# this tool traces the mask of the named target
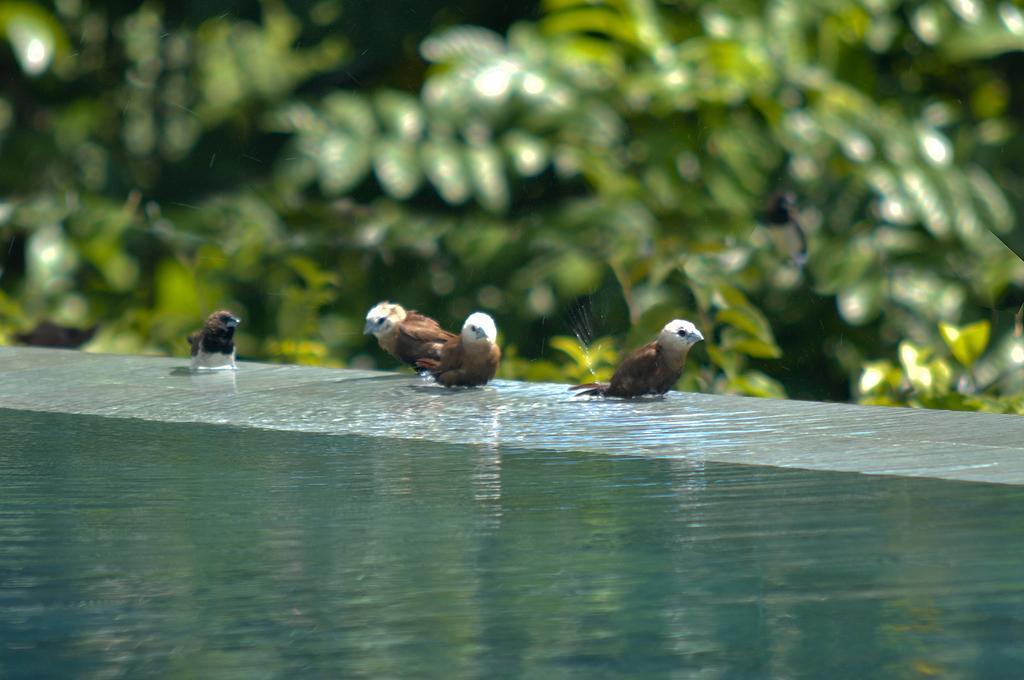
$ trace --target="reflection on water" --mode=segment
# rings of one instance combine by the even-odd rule
[[[0,411],[0,678],[110,676],[263,677],[296,674],[334,677],[477,676],[522,677],[1011,677],[1024,661],[1024,488],[723,465],[690,459],[658,459],[444,444]]]

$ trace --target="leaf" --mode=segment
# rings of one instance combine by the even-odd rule
[[[400,139],[382,139],[375,147],[373,160],[374,172],[381,185],[388,194],[399,200],[409,199],[420,188],[423,178],[417,159],[415,146],[411,143]]]
[[[196,283],[191,272],[176,260],[170,258],[162,260],[157,266],[155,277],[156,308],[163,314],[185,317],[196,314],[196,310],[201,309]]]
[[[990,221],[985,224],[993,231],[999,233],[1005,233],[1012,230],[1015,218],[1013,210],[1009,204],[1003,191],[992,178],[987,171],[978,166],[972,166],[967,171],[970,190],[977,200],[987,213]]]
[[[341,132],[325,136],[318,148],[317,160],[321,190],[327,195],[337,195],[349,191],[364,179],[371,166],[369,145],[363,140]]]
[[[481,206],[492,213],[503,213],[508,209],[510,200],[507,180],[501,155],[496,147],[489,145],[475,145],[468,150],[467,157],[470,173],[476,192],[477,199]]]
[[[885,388],[895,389],[899,384],[901,377],[899,369],[888,360],[881,360],[865,363],[858,384],[860,395],[866,395],[876,391],[883,392]]]
[[[377,124],[375,114],[369,103],[362,97],[352,93],[336,92],[325,97],[322,106],[322,112],[325,119],[331,124],[351,132],[364,139],[373,136],[377,131]]]
[[[338,273],[331,271],[322,270],[313,259],[297,255],[293,255],[286,258],[287,264],[297,273],[301,276],[308,288],[320,288],[326,286],[338,286],[340,283],[340,277]]]
[[[65,55],[68,50],[68,40],[59,21],[39,3],[31,2],[0,2],[0,36],[6,36],[19,65],[24,73],[32,77],[38,76],[47,71],[56,56]]]
[[[488,29],[475,26],[462,25],[449,28],[428,37],[421,43],[420,51],[425,60],[436,63],[471,60],[481,60],[502,54],[505,50],[505,44],[501,35]]]
[[[905,374],[914,390],[927,397],[944,396],[949,390],[949,385],[952,378],[952,370],[948,363],[941,359],[928,362],[930,351],[926,348],[920,348],[905,340],[899,347],[899,357]]]
[[[445,202],[452,205],[464,204],[472,194],[472,189],[460,146],[448,140],[433,140],[425,143],[421,148],[421,162],[426,176]]]
[[[715,305],[721,307],[744,306],[751,306],[745,295],[738,288],[726,283],[717,283],[713,289],[714,296],[713,300]]]
[[[584,347],[576,338],[567,336],[555,336],[549,340],[549,345],[553,348],[563,352],[570,356],[578,365],[585,365],[586,361]]]
[[[741,332],[727,327],[722,333],[722,348],[728,350],[742,353],[755,358],[775,359],[782,355],[781,351],[774,342],[768,342],[747,336]]]
[[[574,365],[572,375],[573,380],[582,381],[606,380],[610,378],[616,355],[608,338],[602,338],[593,342],[588,346],[583,344],[576,338],[568,336],[557,336],[549,340],[549,345],[553,348],[565,353],[571,357]]]
[[[750,370],[732,379],[729,383],[730,390],[753,397],[786,399],[786,392],[781,384],[760,371]]]
[[[575,251],[569,251],[557,258],[552,277],[559,293],[563,296],[579,295],[595,289],[600,282],[601,276],[604,270],[602,264],[583,254]]]
[[[851,325],[862,325],[875,319],[880,313],[883,300],[883,288],[880,282],[869,277],[860,282],[848,286],[839,291],[837,298],[839,311],[843,319]]]
[[[506,134],[502,140],[505,151],[511,158],[514,169],[520,177],[532,177],[541,173],[548,165],[550,158],[550,151],[546,142],[542,139],[519,130],[514,130]]]
[[[770,325],[759,310],[749,305],[742,305],[720,310],[716,315],[716,322],[730,325],[737,329],[745,332],[757,339],[769,344],[775,345],[775,340]]]
[[[727,353],[715,346],[710,344],[705,348],[708,356],[712,363],[718,366],[728,375],[734,375],[738,370],[740,357],[734,353]]]
[[[900,178],[904,191],[914,204],[918,215],[922,222],[933,235],[942,240],[950,235],[951,223],[942,193],[937,188],[929,172],[920,167],[907,168],[902,172]]]
[[[626,17],[610,8],[589,6],[548,14],[540,23],[541,32],[550,35],[569,34],[606,35],[617,42],[635,46],[638,42],[633,23]]]
[[[383,127],[392,134],[408,141],[418,141],[421,137],[426,124],[423,111],[418,100],[407,93],[388,90],[376,94],[374,101]]]
[[[967,368],[971,368],[987,347],[990,337],[991,325],[989,321],[983,320],[962,327],[958,327],[951,324],[939,323],[940,334],[954,356],[960,364]]]

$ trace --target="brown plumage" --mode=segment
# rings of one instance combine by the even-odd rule
[[[658,339],[639,348],[625,358],[616,369],[609,384],[590,383],[573,386],[570,390],[578,390],[580,395],[603,396],[629,398],[646,395],[661,395],[673,387],[680,378],[690,347],[703,339],[702,334],[687,320],[673,320],[662,329]]]
[[[420,359],[416,366],[432,374],[438,383],[446,387],[464,386],[468,387],[484,385],[494,377],[502,354],[496,343],[496,329],[493,319],[487,314],[476,312],[468,317],[459,336],[454,336],[440,349],[440,359],[426,358]]]
[[[188,341],[191,347],[191,365],[192,369],[203,368],[235,368],[235,346],[233,340],[235,329],[241,321],[227,310],[221,310],[210,314],[201,330],[188,336]]]
[[[62,326],[49,321],[42,321],[35,328],[25,333],[15,334],[16,341],[22,344],[35,346],[57,348],[76,348],[92,339],[98,327],[94,325],[84,329]]]
[[[441,359],[441,346],[458,336],[442,329],[434,319],[389,302],[381,302],[368,312],[363,334],[371,334],[376,337],[381,348],[400,361],[414,367],[420,359]]]

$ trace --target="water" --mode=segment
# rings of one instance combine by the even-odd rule
[[[0,410],[0,677],[375,677],[750,677],[1017,677],[1024,653],[1024,487],[709,463],[696,460],[621,456],[258,430],[202,424],[173,424]]]

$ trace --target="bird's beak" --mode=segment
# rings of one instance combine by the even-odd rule
[[[695,342],[703,341],[704,337],[700,331],[696,330],[692,333],[692,338],[693,336],[695,338]]]
[[[372,334],[373,330],[373,323],[371,320],[367,320],[364,326],[364,335]]]
[[[241,319],[231,316],[226,323],[229,328],[233,328],[238,326],[241,322]]]
[[[482,328],[476,328],[474,331],[476,339],[480,340],[486,338],[486,331]]]

